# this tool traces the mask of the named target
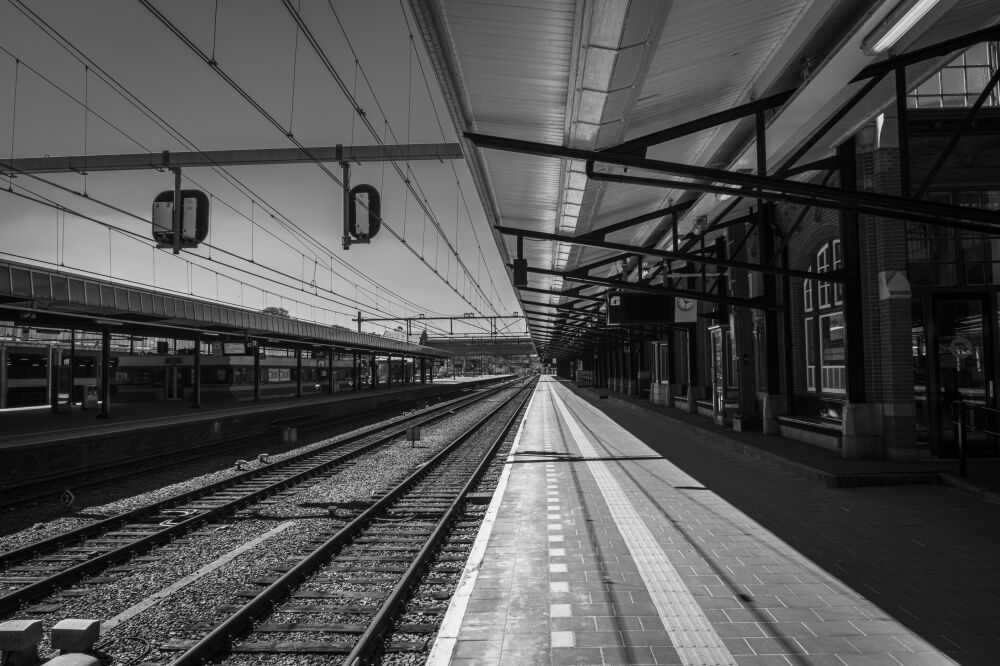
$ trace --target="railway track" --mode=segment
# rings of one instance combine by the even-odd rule
[[[258,580],[260,589],[240,591],[241,603],[225,607],[232,613],[198,640],[171,640],[160,649],[182,651],[170,666],[198,665],[223,653],[292,656],[313,655],[327,661],[332,656],[350,666],[366,662],[382,651],[420,651],[427,640],[382,642],[410,594],[427,573],[457,578],[464,560],[463,545],[471,544],[479,518],[462,513],[468,499],[493,461],[494,455],[510,434],[531,393],[532,383],[496,407],[489,415],[458,436],[437,455],[381,497],[353,520],[330,534],[313,539],[314,547],[269,577]],[[436,630],[437,621],[398,623],[393,630],[401,634],[430,635]],[[421,612],[431,619],[440,614],[440,609],[428,608]],[[448,593],[430,592],[431,597],[443,602]],[[452,534],[455,527],[468,530],[466,534]]]
[[[65,487],[77,490],[103,486],[114,480],[134,476],[138,473],[149,473],[176,466],[179,455],[186,462],[215,457],[224,453],[239,453],[265,446],[273,450],[279,445],[283,427],[296,427],[300,441],[295,447],[303,446],[310,439],[319,440],[375,422],[384,421],[381,409],[373,409],[347,416],[318,416],[287,419],[275,418],[270,431],[226,436],[173,449],[160,455],[89,469],[83,472],[55,475],[41,479],[34,479],[20,483],[8,479],[0,491],[0,510],[59,496]],[[401,410],[427,401],[420,399],[395,406]]]
[[[386,423],[349,436],[338,438],[328,444],[275,463],[268,463],[216,483],[10,551],[0,554],[0,616],[7,615],[26,603],[43,597],[72,583],[138,556],[154,547],[191,533],[201,525],[322,475],[329,475],[341,470],[359,456],[404,435],[409,427],[427,425],[450,416],[459,410],[504,391],[504,387],[494,387],[444,403],[416,415],[399,417]]]

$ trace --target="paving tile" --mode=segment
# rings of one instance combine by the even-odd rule
[[[846,638],[857,651],[866,654],[897,652],[903,652],[907,649],[892,636],[848,636]]]
[[[650,648],[657,665],[666,666],[683,666],[683,661],[674,648],[662,646],[653,646]]]
[[[726,622],[728,623],[714,624],[715,631],[722,637],[733,638],[762,637],[766,635],[764,630],[757,623],[751,622]]]
[[[590,666],[603,664],[603,656],[600,648],[559,648],[553,647],[551,651],[552,661],[552,666]]]
[[[465,640],[459,639],[456,644],[453,655],[457,658],[492,659],[498,661],[500,654],[503,641],[501,639],[483,640]]]
[[[607,665],[650,665],[658,663],[650,647],[640,646],[602,646],[601,650],[603,663]]]
[[[889,654],[839,654],[838,657],[844,662],[846,666],[899,666],[899,662]]]
[[[597,631],[597,625],[594,617],[590,616],[577,616],[570,617],[554,617],[549,620],[548,626],[553,631]]]
[[[769,654],[773,655],[778,654],[800,654],[804,652],[801,646],[795,639],[780,637],[749,637],[744,639],[753,651],[753,653],[758,655]]]

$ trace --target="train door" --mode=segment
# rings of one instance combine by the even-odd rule
[[[165,396],[167,401],[176,401],[183,399],[183,367],[174,365],[168,365],[165,369]]]

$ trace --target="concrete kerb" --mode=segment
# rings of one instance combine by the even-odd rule
[[[938,475],[941,483],[947,487],[952,488],[961,492],[973,495],[980,499],[996,504],[1000,505],[1000,493],[990,489],[983,488],[972,483],[966,479],[951,473],[942,473]]]

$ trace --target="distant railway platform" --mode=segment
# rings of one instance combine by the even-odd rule
[[[110,418],[99,418],[100,408],[82,409],[79,405],[65,411],[51,412],[49,408],[6,410],[0,414],[0,458],[4,471],[0,489],[21,485],[36,485],[68,471],[84,473],[110,464],[141,460],[148,456],[173,452],[182,457],[188,449],[203,448],[205,442],[220,441],[232,436],[271,433],[279,442],[285,428],[297,428],[321,418],[346,418],[398,405],[415,404],[435,400],[465,386],[471,387],[496,381],[502,377],[488,376],[438,379],[432,382],[354,391],[347,391],[257,402],[207,402],[193,410],[190,402],[126,403],[114,405]]]
[[[432,664],[718,664],[803,666],[817,664],[1000,664],[1000,639],[995,630],[995,609],[1000,590],[1000,535],[992,528],[1000,517],[1000,505],[927,479],[949,462],[890,464],[884,461],[846,461],[816,448],[816,454],[790,455],[779,437],[758,438],[774,443],[766,449],[750,435],[725,431],[705,417],[690,416],[543,376],[528,409],[502,479],[428,662]],[[969,477],[989,487],[997,461],[972,460]],[[861,475],[882,475],[886,485]]]

